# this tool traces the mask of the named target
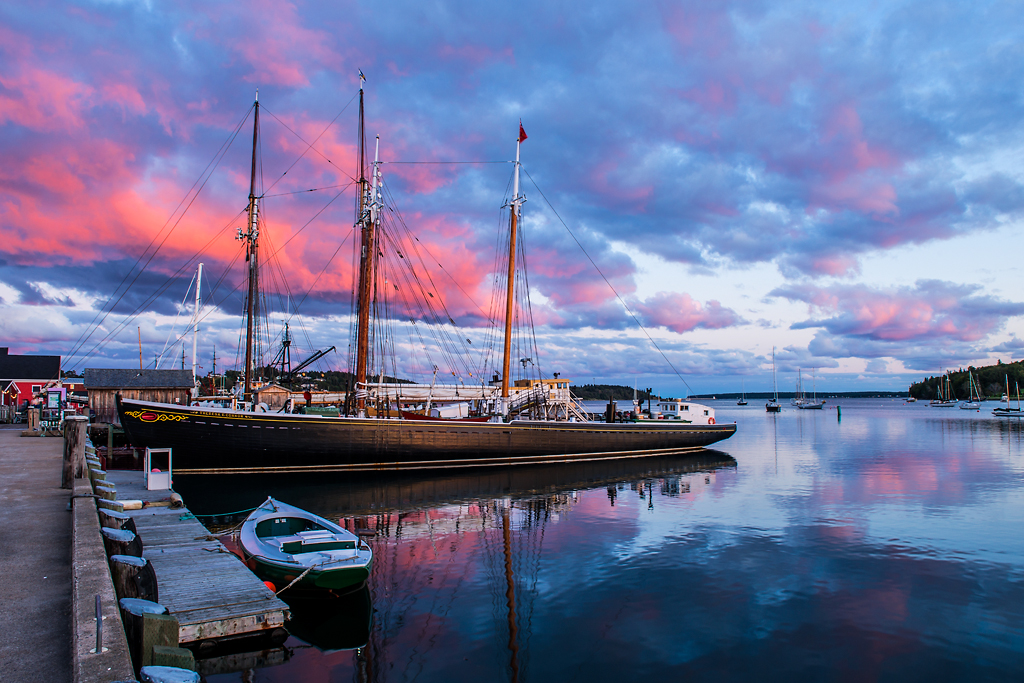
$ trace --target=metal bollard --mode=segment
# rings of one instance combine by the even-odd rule
[[[100,654],[106,649],[102,647],[102,616],[101,597],[97,594],[95,597],[95,608],[96,630],[96,646],[92,653]]]

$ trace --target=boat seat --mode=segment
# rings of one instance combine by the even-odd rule
[[[317,530],[310,530],[297,532],[295,535],[304,541],[309,540],[329,538],[334,538],[334,534],[330,531],[325,529],[319,529]]]
[[[347,540],[328,531],[321,532],[300,532],[291,536],[278,538],[282,552],[293,555],[323,551],[356,549],[356,540]]]
[[[290,536],[300,532],[310,530],[311,527],[317,528],[315,524],[305,519],[292,517],[277,517],[260,521],[257,525],[255,530],[256,536],[262,538],[273,537]]]

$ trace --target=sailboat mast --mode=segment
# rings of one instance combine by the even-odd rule
[[[772,355],[773,369],[773,385],[774,399],[777,403],[778,399],[777,382],[776,376],[775,353],[775,347],[773,347]]]
[[[198,388],[199,384],[198,380],[197,349],[197,342],[199,327],[199,314],[201,299],[200,293],[203,263],[199,263],[197,272],[193,332],[192,357],[192,368],[194,384],[193,391],[193,397],[198,396]]]
[[[257,152],[259,128],[258,90],[254,106],[255,113],[254,120],[251,173],[247,233],[242,233],[240,229],[237,239],[245,239],[247,243],[246,258],[248,265],[248,291],[246,309],[246,348],[243,392],[242,401],[251,400],[252,396],[254,330],[256,317],[258,313],[258,269],[257,250],[258,228],[258,199],[255,193],[255,186],[257,170]]]
[[[356,408],[359,413],[365,412],[367,394],[366,389],[368,357],[369,353],[369,332],[374,264],[376,255],[375,212],[371,213],[370,207],[373,202],[370,185],[366,175],[364,112],[364,88],[365,78],[360,70],[359,112],[358,127],[358,172],[359,196],[357,214],[357,221],[361,234],[361,243],[358,296],[356,359],[355,375],[356,383]],[[374,172],[376,174],[376,160]]]
[[[501,397],[506,400],[509,396],[509,381],[511,357],[511,342],[514,296],[515,259],[516,253],[518,221],[521,216],[521,206],[524,200],[520,195],[520,147],[526,136],[521,123],[517,139],[516,156],[514,171],[513,196],[510,205],[510,234],[507,281],[503,363],[501,391]]]

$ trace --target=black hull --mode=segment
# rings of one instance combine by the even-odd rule
[[[172,448],[174,474],[268,473],[416,469],[527,464],[652,456],[696,450],[733,436],[736,425],[695,425],[672,421],[652,421],[617,424],[516,421],[509,423],[489,423],[333,418],[273,413],[251,413],[119,399],[118,410],[122,425],[135,447]]]

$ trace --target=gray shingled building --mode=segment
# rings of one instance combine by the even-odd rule
[[[119,424],[119,418],[117,414],[115,397],[118,392],[123,397],[156,402],[187,405],[191,399],[191,391],[194,385],[193,376],[191,370],[151,370],[97,369],[87,368],[84,372],[85,385],[89,398],[89,407],[95,417],[95,422],[102,423]]]

